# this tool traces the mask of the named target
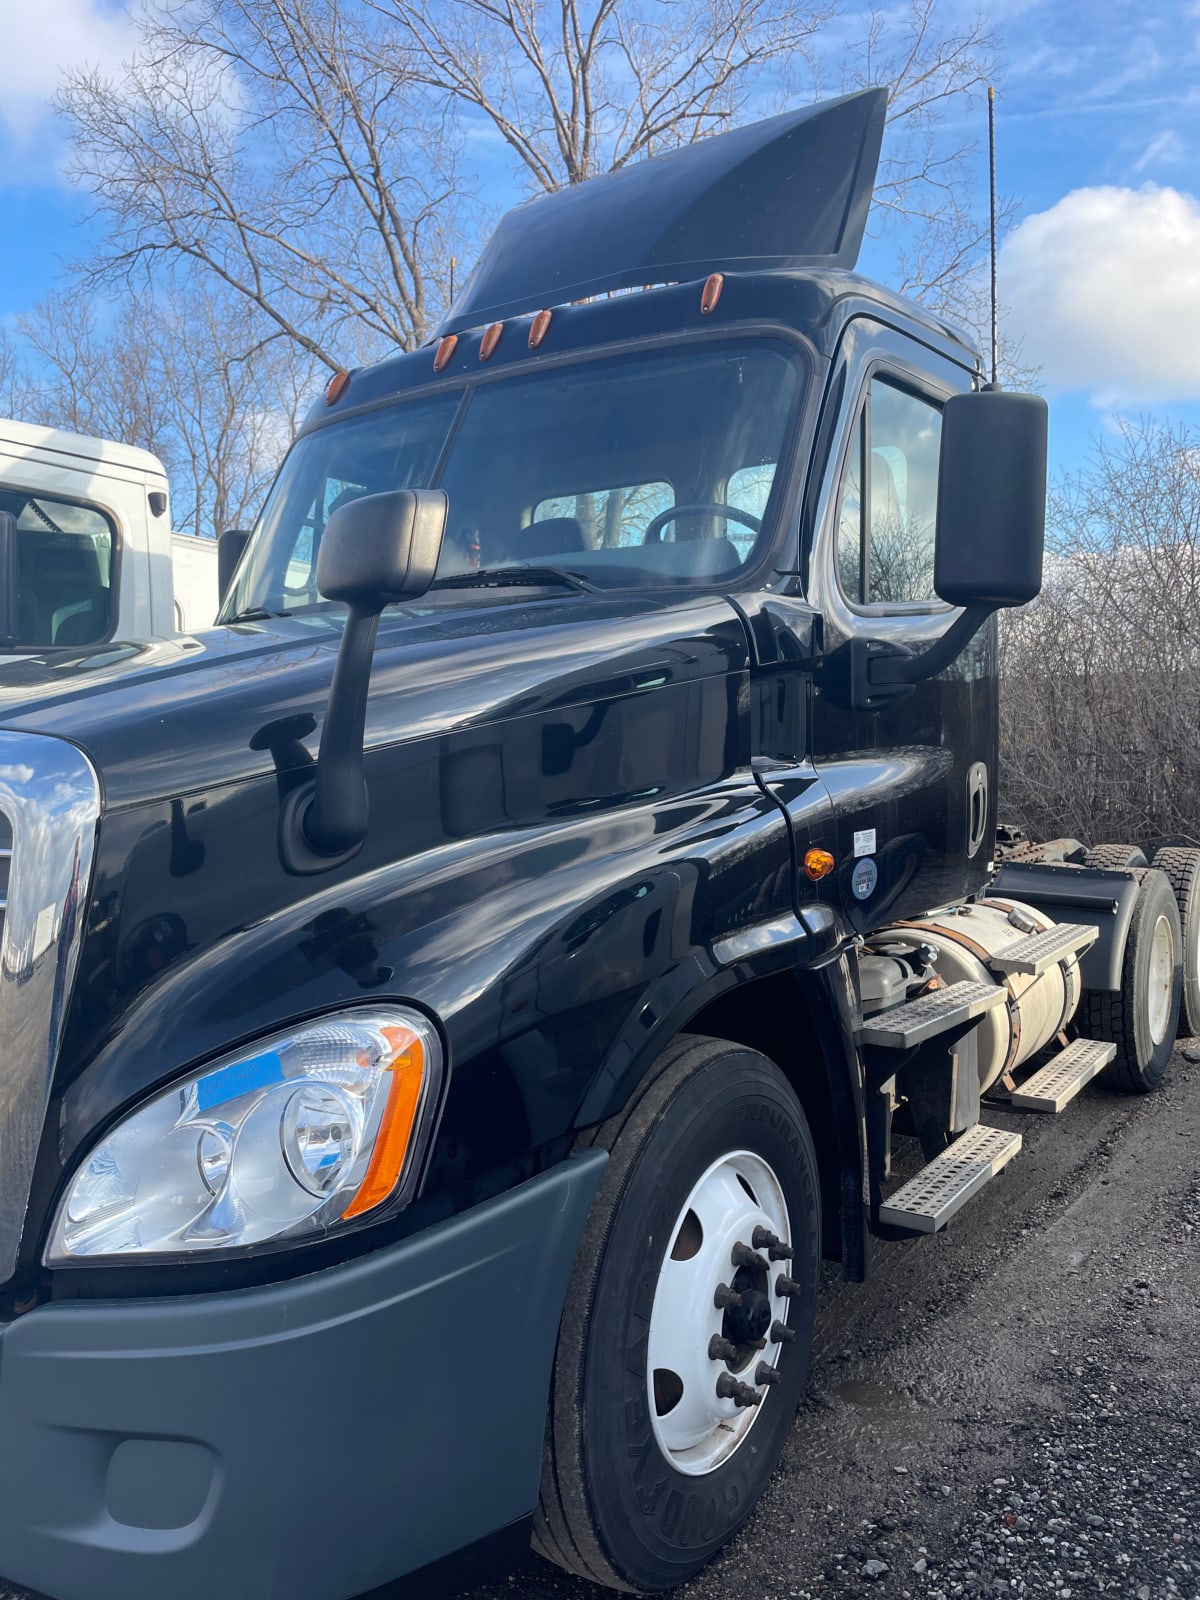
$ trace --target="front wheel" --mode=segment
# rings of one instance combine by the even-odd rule
[[[535,1548],[569,1571],[614,1588],[646,1592],[668,1590],[692,1577],[747,1518],[777,1463],[805,1382],[816,1300],[821,1238],[818,1168],[811,1137],[799,1100],[776,1066],[760,1054],[719,1040],[683,1036],[669,1047],[626,1108],[584,1141],[610,1150],[610,1160],[588,1221],[566,1301],[555,1362]]]

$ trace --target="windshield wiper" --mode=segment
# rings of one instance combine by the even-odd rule
[[[432,585],[433,589],[451,588],[521,586],[536,586],[554,583],[577,592],[600,592],[597,586],[580,575],[555,566],[533,565],[517,565],[486,568],[459,573],[436,579]]]
[[[291,616],[291,612],[286,610],[274,611],[261,607],[254,607],[240,612],[228,619],[228,625],[245,622]]]

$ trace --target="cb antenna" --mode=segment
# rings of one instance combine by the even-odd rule
[[[998,376],[998,317],[996,220],[997,214],[996,188],[995,123],[995,87],[988,85],[990,223],[991,331],[991,382],[989,387],[996,390],[1000,387]]]

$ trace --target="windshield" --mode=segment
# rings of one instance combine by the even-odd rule
[[[444,448],[464,396],[456,393],[396,405],[317,430],[297,442],[279,475],[225,614],[291,610],[321,602],[315,579],[316,552],[326,519],[347,497],[409,487],[443,487],[450,507],[437,580],[470,583],[470,574],[526,565],[559,568],[602,588],[728,581],[745,566],[768,536],[777,467],[791,438],[803,379],[794,353],[758,340],[738,347],[714,343],[615,359],[596,360],[482,384],[465,398],[465,412],[448,452]]]

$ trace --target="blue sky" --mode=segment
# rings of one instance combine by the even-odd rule
[[[1001,290],[1008,332],[1017,338],[1051,403],[1051,469],[1071,468],[1119,417],[1164,417],[1200,426],[1200,0],[999,0],[984,9],[999,45],[996,68],[1000,186],[1018,205],[1017,222],[1001,253]],[[132,42],[128,7],[112,0],[0,0],[5,49],[0,62],[0,169],[5,223],[0,261],[0,318],[9,323],[44,296],[71,258],[87,254],[89,202],[63,178],[64,150],[47,102],[63,67],[85,61],[114,69]],[[940,0],[940,16],[949,21],[961,0]],[[987,175],[981,158],[975,175],[982,194]]]

